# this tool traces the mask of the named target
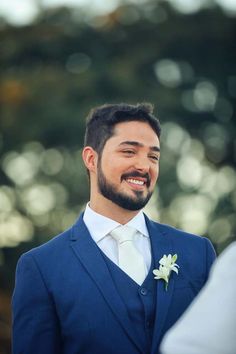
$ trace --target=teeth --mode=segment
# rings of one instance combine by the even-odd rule
[[[139,185],[144,185],[144,182],[139,180],[131,179],[127,179],[128,182]]]

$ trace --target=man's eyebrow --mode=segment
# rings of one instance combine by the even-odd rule
[[[139,147],[143,147],[144,145],[142,143],[135,141],[124,141],[120,143],[119,146],[126,145],[130,145]],[[160,147],[158,146],[150,146],[150,150],[158,152],[160,152]]]

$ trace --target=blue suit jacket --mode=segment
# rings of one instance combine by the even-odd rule
[[[142,354],[156,354],[161,340],[167,329],[174,324],[205,283],[212,263],[215,258],[215,252],[208,239],[185,233],[169,226],[156,223],[146,218],[147,225],[151,239],[152,253],[157,269],[159,265],[159,260],[166,254],[178,254],[179,276],[172,271],[167,292],[163,280],[156,280],[157,293],[155,321],[151,353],[145,353],[144,346],[144,339],[136,334],[135,325],[131,322],[124,304],[116,289],[101,252],[91,237],[84,223],[82,214],[77,222],[68,230],[43,245],[28,252],[21,257],[17,267],[15,288],[12,301],[13,309],[13,354]]]

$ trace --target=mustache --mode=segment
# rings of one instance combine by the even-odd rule
[[[145,178],[146,180],[146,184],[149,188],[151,180],[149,174],[147,173],[143,174],[137,171],[133,171],[133,172],[126,173],[121,176],[121,180],[134,177],[134,178],[137,177]]]

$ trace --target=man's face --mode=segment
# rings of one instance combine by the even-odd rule
[[[151,127],[146,122],[133,121],[129,122],[124,122],[120,123],[115,126],[114,134],[106,143],[98,162],[97,169],[97,178],[98,190],[103,196],[124,209],[131,210],[140,210],[146,205],[152,194],[158,177],[159,169],[160,145],[158,137]]]

